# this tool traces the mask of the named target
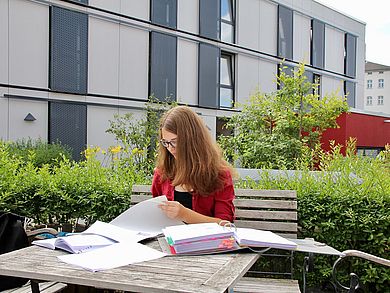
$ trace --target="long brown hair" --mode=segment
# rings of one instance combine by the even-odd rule
[[[161,119],[159,133],[159,139],[162,139],[162,129],[177,135],[176,146],[176,158],[164,147],[160,143],[157,166],[162,176],[162,180],[171,179],[173,186],[182,185],[191,188],[197,193],[203,195],[207,195],[222,188],[223,186],[227,171],[233,172],[232,168],[223,158],[222,153],[219,147],[214,141],[203,120],[192,110],[186,106],[176,106],[165,113]]]

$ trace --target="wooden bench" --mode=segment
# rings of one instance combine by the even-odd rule
[[[238,227],[245,227],[272,231],[284,237],[291,238],[297,238],[297,198],[296,191],[290,190],[265,190],[243,189],[235,189],[235,193],[236,197],[234,201],[236,209],[236,216],[235,225]],[[300,292],[298,281],[289,279],[274,279],[242,277],[231,292],[241,292],[239,293],[249,292],[253,293],[258,292],[273,292],[284,293],[282,292],[296,293]],[[151,185],[134,185],[131,200],[131,205],[133,205],[147,199],[151,198]]]
[[[65,289],[67,286],[66,284],[57,282],[43,282],[38,284],[39,286],[39,292],[44,293],[54,293],[59,292]],[[32,291],[31,284],[29,281],[28,283],[21,287],[2,291],[4,293],[31,293]]]

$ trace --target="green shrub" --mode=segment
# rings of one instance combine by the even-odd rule
[[[71,149],[68,146],[62,145],[59,143],[52,143],[50,144],[40,139],[35,140],[29,139],[23,139],[13,142],[9,142],[9,151],[13,154],[21,159],[24,163],[30,162],[36,167],[41,167],[45,164],[48,164],[52,166],[57,164],[65,158],[71,159],[72,155]]]
[[[359,157],[354,154],[354,142],[347,147],[347,156],[342,156],[339,146],[333,146],[331,153],[322,153],[320,166],[323,172],[314,176],[307,170],[302,172],[299,176],[287,178],[282,176],[278,178],[272,177],[265,171],[258,182],[246,181],[239,184],[241,186],[263,189],[291,189],[297,191],[298,199],[298,226],[300,227],[299,238],[310,237],[327,244],[341,251],[349,249],[355,249],[388,259],[390,259],[390,194],[389,149],[376,159],[365,157]],[[382,292],[390,286],[390,271],[385,267],[360,260],[353,259],[349,268],[358,275],[368,292]],[[309,284],[317,285],[330,281],[332,265],[336,258],[327,256],[316,256],[315,271],[309,275]],[[298,260],[298,265],[303,264],[302,260]],[[346,272],[344,280],[348,276]]]

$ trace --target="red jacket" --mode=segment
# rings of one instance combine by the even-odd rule
[[[206,216],[214,217],[233,222],[234,218],[235,208],[233,203],[234,193],[233,181],[230,172],[227,172],[224,187],[220,190],[213,193],[208,196],[203,196],[193,193],[192,196],[192,209],[197,212]],[[171,201],[174,200],[174,187],[169,179],[161,183],[161,176],[159,171],[156,167],[154,174],[151,191],[154,198],[155,196],[166,195],[167,199]]]

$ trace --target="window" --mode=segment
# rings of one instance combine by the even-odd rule
[[[232,0],[221,0],[221,41],[230,43],[234,43],[234,36],[235,32],[234,25],[234,1]]]
[[[154,23],[173,28],[177,28],[177,0],[152,0],[151,3],[151,21]]]
[[[234,104],[234,70],[233,66],[234,62],[233,63],[234,56],[226,53],[221,53],[220,66],[220,97],[219,106],[222,108],[232,108]]]
[[[384,97],[382,96],[378,96],[378,105],[383,105],[384,103]]]
[[[383,71],[379,71],[379,74],[383,74],[384,72]]]
[[[287,59],[292,60],[293,56],[293,11],[290,9],[280,5],[278,7],[278,56]]]
[[[344,72],[347,76],[355,78],[356,76],[356,37],[346,32],[345,37],[345,49],[344,68]]]
[[[199,106],[204,107],[213,108],[217,108],[219,104],[219,88],[220,56],[220,49],[212,45],[201,43],[199,45],[199,61],[198,80],[198,88]]]
[[[235,0],[199,0],[199,33],[201,36],[230,43],[234,43],[235,39]]]
[[[313,74],[313,80],[312,82],[315,87],[313,91],[313,94],[318,95],[318,99],[322,98],[321,97],[321,75],[315,74]]]
[[[378,88],[384,88],[384,79],[379,79],[378,82]]]
[[[81,160],[81,154],[85,149],[87,142],[87,106],[82,104],[59,102],[49,102],[49,143],[59,142],[72,148],[72,156],[74,160]]]
[[[176,37],[164,34],[163,33],[151,32],[150,39],[150,68],[149,91],[149,95],[153,95],[158,99],[162,101],[176,101],[176,88],[177,66],[177,41]]]
[[[355,83],[348,81],[344,81],[344,91],[347,96],[347,102],[350,107],[355,107]]]
[[[372,72],[367,72],[368,75],[372,75]]]
[[[367,96],[366,104],[367,106],[371,106],[372,104],[372,96]]]
[[[384,150],[384,148],[366,147],[358,147],[357,150],[357,155],[360,156],[365,156],[369,157],[374,158],[378,156],[380,152]]]
[[[53,90],[62,92],[83,94],[87,93],[88,67],[88,16],[83,13],[72,11],[67,9],[51,6],[50,31],[50,48],[49,87]]]
[[[367,89],[371,89],[372,87],[372,80],[367,80]]]
[[[325,41],[325,24],[322,22],[315,19],[312,19],[311,24],[311,65],[315,67],[322,68],[324,68],[324,64]]]

